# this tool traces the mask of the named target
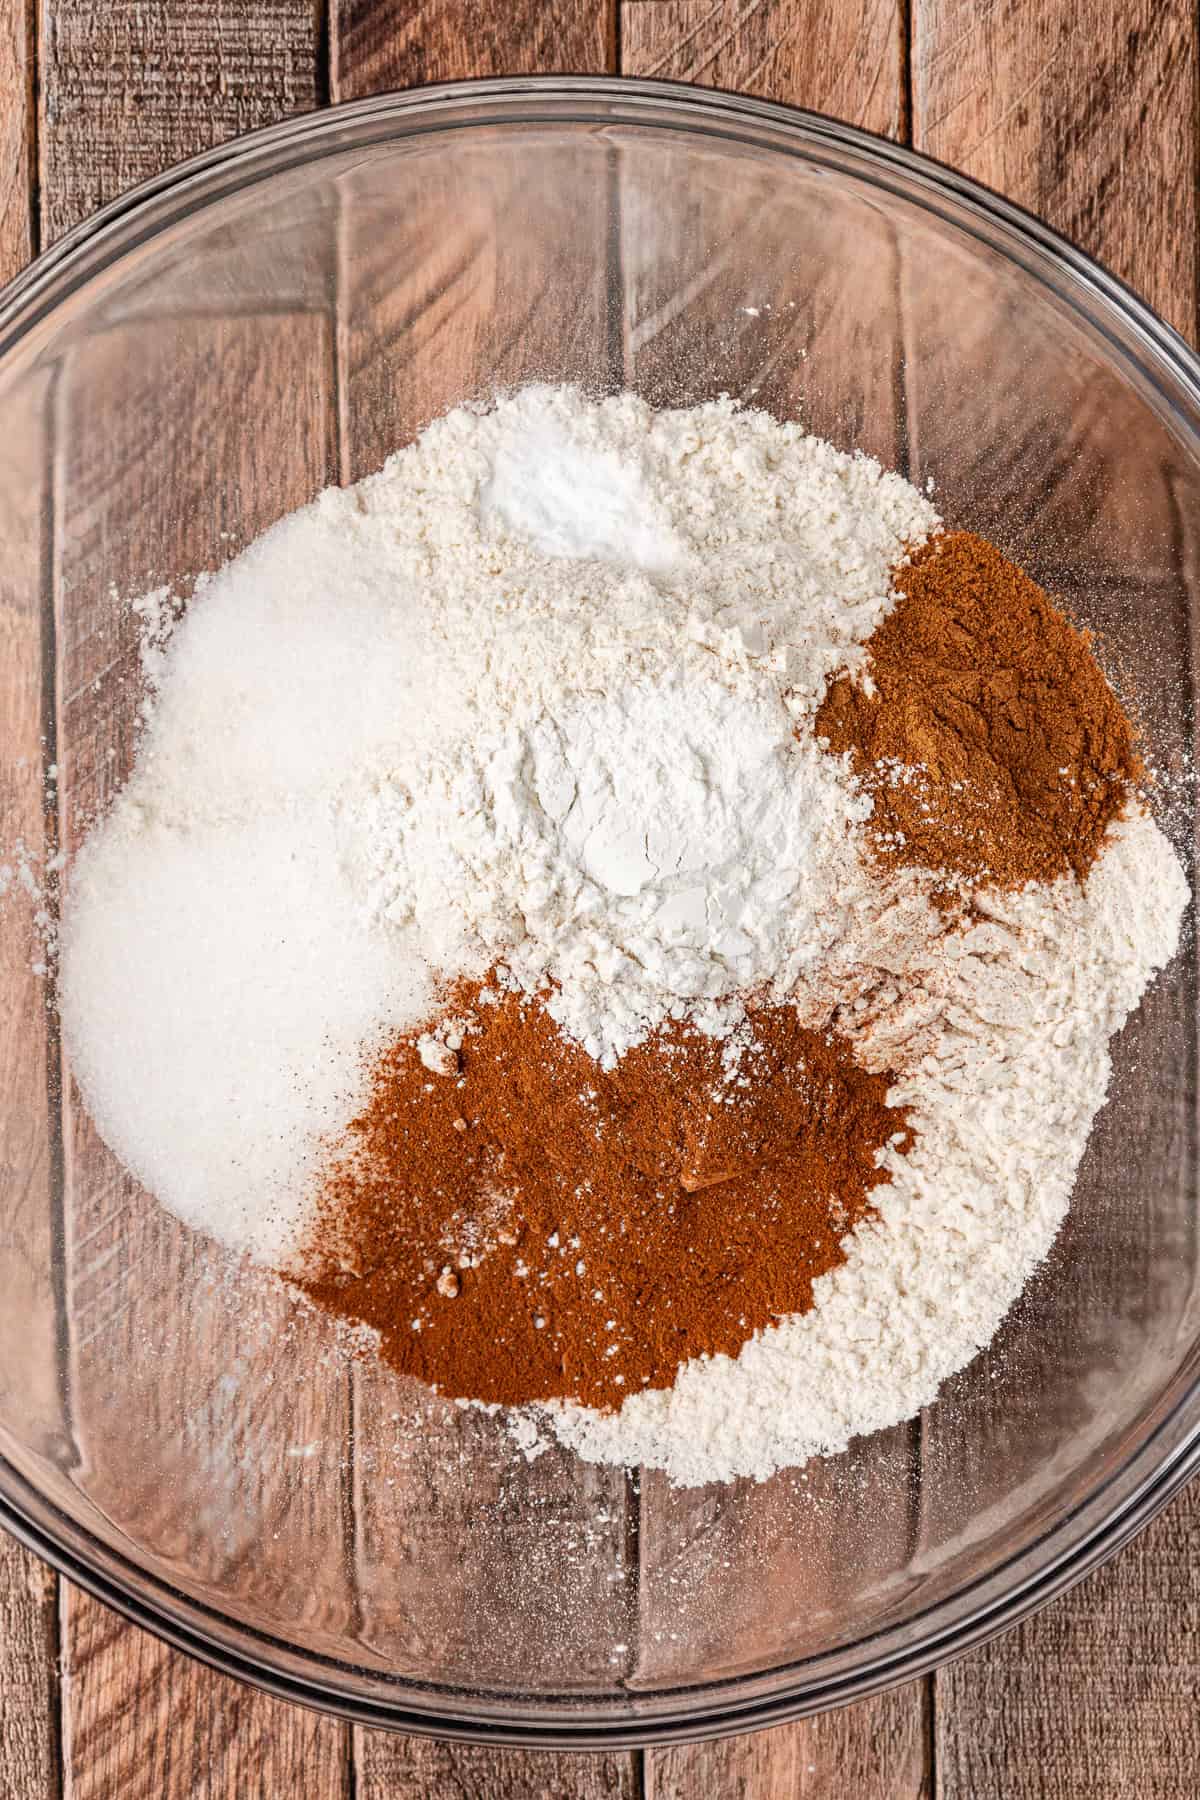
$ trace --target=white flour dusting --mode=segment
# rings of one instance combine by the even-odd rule
[[[916,875],[883,886],[860,857],[858,828],[870,809],[840,761],[817,750],[809,725],[832,671],[861,664],[861,645],[892,605],[888,571],[938,523],[930,503],[899,477],[730,402],[656,415],[630,395],[592,404],[572,390],[533,388],[481,413],[455,411],[356,489],[326,492],[207,581],[174,631],[164,595],[146,604],[153,699],[133,778],[73,863],[63,931],[61,998],[71,1057],[100,1130],[127,1164],[180,1218],[267,1261],[286,1262],[306,1228],[321,1133],[338,1131],[362,1104],[371,1049],[427,1016],[436,980],[505,965],[510,980],[531,990],[553,979],[555,1016],[593,1055],[609,1064],[669,1014],[727,1034],[750,987],[793,995],[806,1020],[848,1033],[870,1067],[896,1068],[919,1135],[839,1271],[823,1279],[813,1311],[760,1334],[737,1356],[685,1364],[672,1392],[636,1394],[613,1416],[557,1405],[515,1422],[528,1450],[545,1424],[587,1457],[664,1466],[678,1482],[760,1475],[907,1416],[986,1341],[1055,1234],[1108,1073],[1107,1041],[1174,946],[1187,889],[1167,842],[1148,819],[1127,822],[1089,878],[991,903],[970,931],[952,933]]]
[[[493,452],[491,474],[480,495],[479,509],[484,528],[499,537],[516,535],[538,545],[547,555],[598,560],[639,568],[651,575],[665,575],[685,557],[685,546],[654,508],[641,470],[597,434],[589,433],[577,413],[561,423],[550,415],[548,396],[542,395],[533,418],[503,433]]]

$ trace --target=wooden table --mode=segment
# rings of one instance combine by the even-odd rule
[[[415,83],[538,69],[654,75],[745,91],[824,110],[933,153],[1034,208],[1124,276],[1191,340],[1197,336],[1200,18],[1189,0],[474,0],[0,0],[0,275],[6,277],[117,192],[192,152],[299,111]],[[1019,1800],[1023,1796],[1194,1800],[1200,1792],[1200,1483],[1118,1559],[1026,1626],[942,1673],[840,1714],[715,1746],[580,1758],[450,1747],[356,1730],[275,1703],[193,1665],[67,1586],[7,1539],[0,1540],[0,1800],[69,1795],[94,1800],[181,1800],[181,1796],[303,1796],[303,1800],[652,1796],[659,1800],[766,1800],[817,1793],[854,1800]]]

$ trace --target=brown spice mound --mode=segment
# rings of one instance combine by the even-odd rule
[[[409,1033],[378,1059],[368,1106],[335,1156],[311,1250],[316,1274],[300,1284],[322,1309],[378,1329],[385,1361],[450,1396],[513,1404],[560,1396],[607,1408],[641,1388],[670,1386],[681,1363],[702,1353],[734,1353],[762,1325],[810,1306],[814,1279],[844,1261],[840,1240],[870,1212],[870,1191],[889,1177],[876,1166],[876,1151],[892,1140],[909,1143],[904,1114],[884,1104],[891,1077],[858,1069],[844,1044],[800,1027],[793,1008],[760,1006],[751,1011],[750,1041],[732,1070],[723,1059],[729,1046],[680,1025],[665,1028],[607,1072],[562,1034],[540,1000],[462,986],[451,996],[452,1029],[437,1042]]]
[[[1035,583],[985,539],[962,531],[933,539],[893,579],[903,597],[867,643],[870,687],[844,675],[831,684],[816,719],[816,732],[835,753],[850,752],[853,769],[875,804],[867,829],[885,866],[913,866],[1006,887],[1088,872],[1142,772],[1131,725],[1092,654],[1090,635],[1075,629]]]

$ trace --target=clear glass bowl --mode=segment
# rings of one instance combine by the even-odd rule
[[[135,630],[114,596],[192,579],[332,480],[358,478],[450,403],[534,378],[636,389],[657,404],[732,392],[934,482],[948,517],[990,533],[1098,628],[1173,792],[1172,825],[1191,865],[1194,648],[1200,616],[1200,370],[1181,340],[1089,259],[1002,200],[886,141],[766,104],[656,84],[554,78],[432,89],[310,116],[202,157],[112,206],[33,265],[0,303],[0,580],[4,637],[2,840],[68,854],[129,767],[140,681]],[[11,1528],[75,1580],[181,1647],[281,1694],[372,1723],[534,1743],[632,1743],[742,1729],[842,1702],[929,1668],[1027,1613],[1117,1547],[1179,1486],[1200,1459],[1200,1294],[1196,1200],[1196,956],[1190,940],[1119,1041],[1114,1097],[1097,1125],[1062,1239],[992,1347],[918,1421],[763,1485],[673,1493],[659,1476],[590,1468],[559,1452],[526,1463],[495,1422],[439,1403],[381,1370],[348,1365],[325,1322],[164,1217],[101,1145],[73,1088],[39,978],[31,907],[17,884],[5,915],[0,1360],[0,1511]]]

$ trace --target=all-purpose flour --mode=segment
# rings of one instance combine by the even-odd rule
[[[879,1193],[880,1221],[856,1235],[811,1312],[760,1335],[737,1356],[686,1364],[673,1391],[638,1394],[609,1417],[562,1405],[537,1415],[585,1456],[665,1466],[678,1481],[761,1475],[908,1415],[987,1338],[1054,1236],[1108,1072],[1107,1040],[1174,946],[1187,889],[1167,842],[1147,818],[1128,821],[1088,880],[1009,896],[968,932],[952,932],[915,875],[882,885],[863,859],[860,827],[871,805],[810,731],[830,673],[861,664],[861,645],[892,605],[889,570],[937,524],[927,499],[877,466],[729,402],[655,415],[630,395],[594,404],[571,390],[528,389],[486,413],[451,413],[369,480],[284,520],[203,587],[164,650],[158,622],[146,668],[157,686],[133,778],[74,862],[62,935],[61,997],[68,1046],[99,1128],[133,1171],[187,1222],[279,1264],[296,1250],[309,1214],[321,1145],[361,1104],[371,1050],[428,1014],[438,980],[503,964],[508,981],[532,990],[552,980],[556,1017],[597,1059],[611,1063],[669,1014],[731,1033],[750,988],[793,997],[807,1021],[849,1034],[870,1066],[897,1069],[919,1140]]]

